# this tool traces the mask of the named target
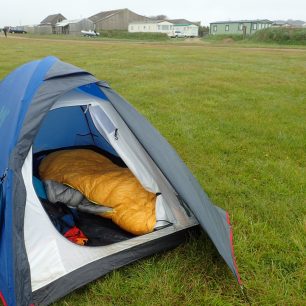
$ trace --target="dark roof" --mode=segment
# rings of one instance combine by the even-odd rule
[[[143,23],[151,24],[155,24],[166,21],[167,22],[171,22],[168,20],[160,20],[152,19],[148,18],[147,20],[141,21],[130,22],[129,24],[145,24]]]
[[[94,22],[96,22],[117,14],[125,10],[128,10],[126,9],[118,9],[116,10],[104,11],[94,15],[88,18]]]
[[[199,25],[199,22],[192,22],[188,20],[184,19],[171,19],[173,20],[168,19],[166,20],[174,24],[192,24]]]
[[[209,24],[223,24],[227,23],[225,24],[232,23],[248,23],[263,22],[267,22],[272,24],[273,22],[267,19],[259,19],[255,20],[241,20],[231,21],[233,20],[226,21],[222,21],[212,22]]]
[[[47,16],[44,20],[42,20],[40,24],[56,24],[58,22],[58,18],[65,19],[66,19],[62,14],[58,13],[59,14],[55,14]]]

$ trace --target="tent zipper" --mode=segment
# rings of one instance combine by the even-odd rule
[[[1,237],[4,221],[5,207],[4,192],[4,188],[3,184],[7,176],[8,170],[8,168],[6,168],[3,174],[0,178],[0,235]]]
[[[3,184],[8,172],[8,168],[6,168],[3,174],[0,178],[0,184],[2,185]]]
[[[190,211],[186,204],[182,198],[179,194],[177,194],[177,198],[179,202],[185,211],[188,216],[189,217],[191,217],[192,216]]]

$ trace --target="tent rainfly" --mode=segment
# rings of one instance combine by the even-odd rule
[[[0,163],[0,299],[4,305],[48,305],[78,288],[115,269],[152,254],[175,247],[182,242],[187,231],[192,228],[199,225],[205,230],[237,280],[241,283],[235,260],[232,242],[232,232],[228,213],[213,204],[176,152],[151,124],[105,82],[97,80],[93,75],[79,68],[61,61],[54,57],[48,57],[41,60],[30,62],[18,68],[6,77],[0,84],[0,136],[1,142]],[[94,247],[77,245],[65,238],[52,223],[34,184],[34,171],[36,159],[42,152],[77,148],[95,148],[121,160],[133,174],[144,189],[156,194],[156,224],[151,233],[132,237],[123,241]]]

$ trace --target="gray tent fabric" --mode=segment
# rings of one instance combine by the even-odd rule
[[[57,61],[49,70],[45,77],[45,80],[48,80],[54,78],[62,77],[70,75],[82,74],[83,73],[90,74],[89,72],[85,72],[84,70],[80,68],[75,66],[68,63],[64,63],[60,61]]]
[[[232,234],[227,213],[219,207],[214,206],[198,182],[176,152],[159,132],[125,100],[113,90],[101,87],[101,89],[145,149],[180,196],[192,211],[215,245],[217,249],[241,285],[240,277],[236,265],[235,259],[233,255]]]

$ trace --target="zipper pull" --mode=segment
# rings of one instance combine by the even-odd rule
[[[115,140],[118,140],[118,128],[116,128],[115,131],[114,136]]]
[[[92,104],[88,104],[87,106],[86,104],[86,110],[85,108],[84,114],[86,114],[88,112],[89,108],[91,105]]]

